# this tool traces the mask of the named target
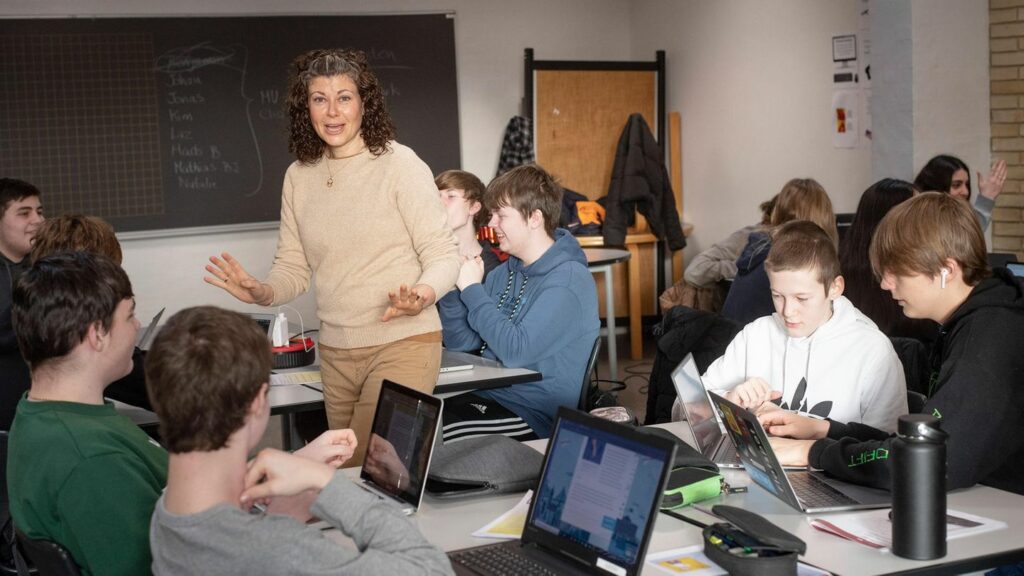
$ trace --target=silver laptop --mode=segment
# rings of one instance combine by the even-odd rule
[[[710,391],[709,395],[735,444],[748,474],[759,486],[796,509],[806,513],[828,512],[891,507],[891,494],[887,491],[855,485],[828,477],[823,473],[807,470],[786,472],[780,464],[771,447],[768,437],[756,416],[752,413]]]
[[[139,338],[137,343],[137,347],[143,350],[148,350],[158,330],[158,325],[166,308],[162,308],[152,319],[149,325]]]
[[[378,400],[367,451],[360,475],[360,486],[381,497],[397,503],[405,514],[414,514],[418,508],[424,492],[429,464],[441,420],[442,400],[384,379]]]
[[[669,439],[562,407],[548,444],[540,479],[531,502],[521,539],[449,552],[455,574],[485,576],[508,574],[545,573],[576,575],[609,574],[619,576],[636,576],[641,570],[675,452],[675,442]]]
[[[701,380],[700,375],[692,354],[688,354],[673,371],[671,377],[692,435],[701,453],[722,468],[742,468],[743,466],[731,438],[724,431]]]
[[[444,373],[467,370],[471,370],[474,366],[470,359],[466,358],[469,354],[443,350],[441,363],[439,372]]]

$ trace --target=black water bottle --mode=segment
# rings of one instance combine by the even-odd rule
[[[924,414],[910,414],[899,417],[898,436],[892,443],[892,551],[895,555],[916,560],[928,560],[946,556],[946,433],[940,429],[940,423],[937,418]]]

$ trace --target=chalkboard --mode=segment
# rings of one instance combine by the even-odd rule
[[[48,214],[82,212],[106,218],[120,232],[215,226],[279,220],[281,181],[292,159],[287,149],[287,125],[284,105],[290,61],[308,49],[337,47],[364,49],[381,83],[401,142],[416,151],[435,173],[460,166],[453,17],[443,14],[420,15],[150,18],[0,19],[0,176],[21,178],[40,187]]]

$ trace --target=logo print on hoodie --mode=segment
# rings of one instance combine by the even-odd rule
[[[820,402],[809,409],[805,398],[806,388],[807,387],[806,378],[801,378],[792,399],[793,407],[788,406],[786,402],[781,402],[780,406],[782,409],[808,413],[819,417],[826,418],[830,413],[833,405],[832,401],[826,401]]]

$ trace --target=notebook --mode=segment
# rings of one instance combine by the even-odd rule
[[[154,316],[146,329],[139,338],[137,343],[137,347],[143,350],[148,350],[157,331],[159,322],[166,308],[161,308],[161,310]]]
[[[618,576],[633,576],[640,573],[674,455],[674,441],[564,407],[559,409],[554,431],[549,441],[540,478],[531,503],[521,540],[481,546],[449,552],[456,575],[527,574],[532,568],[560,574],[612,574]]]
[[[743,468],[731,438],[724,432],[701,380],[700,375],[692,354],[688,354],[673,371],[671,375],[680,403],[686,416],[686,422],[701,453],[721,467],[730,468]]]
[[[766,433],[755,415],[714,393],[708,392],[718,411],[727,431],[731,436],[747,472],[759,486],[796,509],[808,513],[839,511],[890,507],[892,497],[888,491],[859,486],[831,478],[822,473],[808,470],[786,472],[780,464],[771,447]]]
[[[360,474],[360,486],[382,498],[395,501],[406,515],[415,513],[419,506],[423,495],[435,437],[438,432],[442,408],[442,400],[384,379],[378,400],[369,438],[367,452]]]

